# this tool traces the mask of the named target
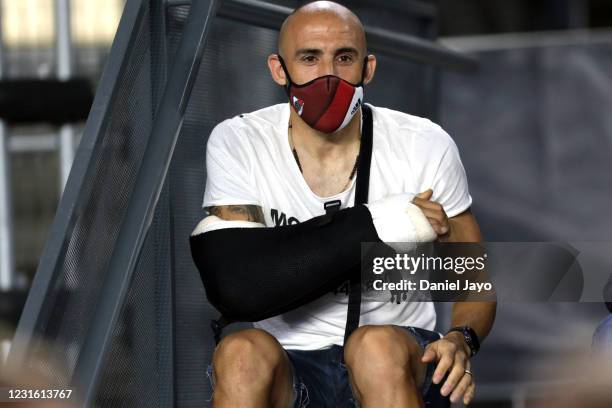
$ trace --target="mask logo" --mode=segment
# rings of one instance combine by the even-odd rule
[[[357,102],[351,111],[351,116],[355,114],[356,113],[358,108],[360,107],[362,102],[361,99],[358,99]]]
[[[293,105],[297,113],[301,116],[303,111],[304,105],[304,104],[303,100],[298,98],[295,96],[293,96]]]

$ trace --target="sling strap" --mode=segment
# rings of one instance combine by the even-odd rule
[[[373,139],[373,121],[371,108],[364,104],[362,106],[363,122],[356,183],[355,206],[368,203],[368,198]],[[356,274],[357,277],[349,281],[349,290],[347,320],[345,329],[344,344],[353,331],[357,329],[359,325],[361,305],[361,274]]]

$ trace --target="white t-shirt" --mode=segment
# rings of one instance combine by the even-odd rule
[[[262,206],[267,227],[302,222],[325,213],[324,202],[341,199],[341,208],[354,205],[355,179],[345,191],[331,197],[321,197],[312,192],[302,175],[294,158],[288,141],[289,103],[283,103],[225,120],[214,128],[208,141],[206,155],[207,178],[203,206],[250,204]],[[432,200],[439,202],[450,218],[470,208],[472,199],[468,191],[467,179],[455,143],[442,128],[427,119],[388,109],[371,106],[373,114],[373,145],[369,193],[369,202],[397,193],[418,193],[433,188]],[[290,312],[255,323],[255,327],[263,329],[275,336],[283,347],[290,349],[312,350],[343,344],[347,312],[348,297],[343,293],[336,295],[331,293]],[[362,302],[360,324],[393,324],[418,327],[433,330],[437,318],[432,302],[381,303]]]

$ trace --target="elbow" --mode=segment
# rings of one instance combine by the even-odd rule
[[[211,240],[204,234],[190,236],[190,242],[192,257],[200,275],[209,303],[215,307],[226,318],[236,321],[256,321],[259,312],[252,289],[255,282],[248,282],[245,278],[253,275],[249,273],[244,273],[246,266],[239,257],[233,256],[222,251],[217,247],[211,247]]]

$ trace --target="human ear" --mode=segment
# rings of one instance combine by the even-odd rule
[[[369,83],[373,80],[377,64],[376,56],[372,55],[368,55],[367,60],[367,66],[366,71],[364,77],[364,84],[368,84]]]
[[[267,61],[268,66],[273,79],[278,85],[285,86],[287,85],[287,81],[286,74],[281,64],[278,54],[272,54],[268,56]]]

